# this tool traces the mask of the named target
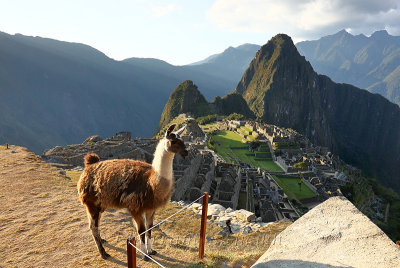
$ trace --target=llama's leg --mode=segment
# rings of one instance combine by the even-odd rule
[[[149,255],[154,255],[158,253],[156,251],[152,249],[151,238],[151,231],[150,229],[147,233],[146,231],[146,243],[147,251]],[[149,211],[145,213],[146,217],[146,228],[147,230],[151,228],[153,225],[153,223],[155,211]]]
[[[136,224],[136,227],[138,234],[144,233],[146,229],[145,224],[145,219],[144,214],[140,215],[132,214],[132,218],[133,218]],[[140,236],[141,242],[141,249],[144,253],[148,254],[146,249],[145,242],[145,234],[143,234]],[[149,258],[146,256],[144,256],[144,260],[149,262]]]
[[[100,236],[99,227],[99,223],[101,215],[101,208],[97,206],[90,204],[86,204],[88,215],[89,221],[89,225],[92,232],[93,237],[95,241],[99,251],[103,259],[106,259],[111,256],[107,253],[102,245],[102,240]]]

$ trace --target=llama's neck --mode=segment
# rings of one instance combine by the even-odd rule
[[[165,150],[166,146],[165,144],[167,141],[166,139],[162,139],[158,144],[155,151],[153,160],[152,165],[157,174],[158,175],[167,179],[173,180],[173,169],[172,165],[173,165],[174,154],[169,152]]]

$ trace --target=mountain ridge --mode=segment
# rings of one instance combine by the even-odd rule
[[[372,94],[366,91],[347,84],[336,84],[326,76],[317,74],[303,56],[299,54],[290,37],[283,34],[279,34],[271,39],[268,43],[261,48],[238,84],[235,91],[242,95],[251,109],[258,117],[262,117],[266,123],[292,128],[307,136],[313,143],[329,147],[345,161],[361,168],[370,175],[376,177],[385,184],[399,191],[400,187],[399,168],[398,164],[400,160],[400,108],[379,95]]]
[[[296,45],[301,55],[304,55],[311,63],[316,72],[327,75],[336,82],[344,82],[367,90],[373,93],[378,93],[400,106],[400,88],[391,74],[400,64],[400,37],[388,34],[386,30],[377,31],[368,37],[362,34],[358,35],[353,35],[344,30],[332,35],[325,36],[317,40],[299,42]]]
[[[119,131],[131,131],[133,136],[151,136],[157,127],[157,122],[171,90],[184,80],[192,79],[200,86],[206,98],[210,101],[218,95],[225,95],[239,79],[218,75],[201,67],[174,66],[157,59],[128,59],[121,61],[115,61],[94,48],[83,44],[60,41],[48,38],[25,36],[20,34],[12,35],[0,31],[0,143],[19,144],[39,153],[46,149],[59,145],[79,143],[94,133],[104,136],[110,136]]]

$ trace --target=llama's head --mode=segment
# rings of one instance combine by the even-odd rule
[[[184,157],[188,156],[188,152],[184,143],[180,136],[184,130],[186,126],[185,126],[181,128],[175,132],[172,132],[176,126],[176,124],[172,124],[168,129],[165,134],[165,139],[167,140],[166,145],[166,149],[167,151],[172,153],[182,155],[180,156]]]

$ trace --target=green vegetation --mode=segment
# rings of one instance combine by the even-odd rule
[[[171,124],[177,124],[178,127],[181,127],[185,121],[187,117],[183,114],[178,116],[173,119],[160,130],[154,135],[154,138],[160,139],[159,138],[163,137],[168,128]]]
[[[171,94],[167,102],[161,115],[161,118],[158,127],[158,131],[164,127],[169,124],[171,120],[177,116],[182,113],[189,113],[195,118],[213,114],[213,112],[209,104],[193,82],[189,80],[186,80],[176,87]]]
[[[216,114],[211,114],[213,115],[209,115],[197,118],[196,120],[198,124],[203,125],[212,123],[216,121],[217,120],[217,116],[219,115]]]
[[[245,119],[245,116],[241,114],[235,113],[233,113],[229,115],[224,119],[227,120],[241,120]]]
[[[287,195],[290,200],[295,200],[300,202],[301,199],[308,198],[316,196],[316,195],[308,186],[303,183],[302,182],[301,187],[300,189],[299,184],[300,178],[296,179],[296,178],[287,177],[283,176],[272,175],[273,178],[284,191]]]
[[[228,162],[235,162],[235,159],[239,159],[244,162],[252,165],[256,167],[259,167],[269,171],[276,172],[282,172],[282,169],[271,160],[266,158],[266,160],[256,161],[254,156],[247,155],[251,153],[248,149],[248,145],[241,142],[242,138],[241,136],[231,131],[218,131],[209,136],[209,148],[213,149],[219,154]],[[243,147],[243,149],[231,149],[231,147]]]
[[[358,209],[371,218],[371,210],[367,203],[375,196],[379,197],[385,207],[389,204],[389,208],[387,222],[383,219],[371,219],[394,241],[400,240],[400,196],[392,190],[381,185],[376,180],[372,178],[359,177],[353,182],[348,183],[340,188],[343,193]]]
[[[307,169],[308,166],[307,165],[305,162],[299,162],[295,164],[294,163],[293,168],[298,169],[304,170]]]
[[[283,142],[274,142],[273,145],[274,150],[285,149],[298,149],[300,148],[299,144],[295,143]]]

